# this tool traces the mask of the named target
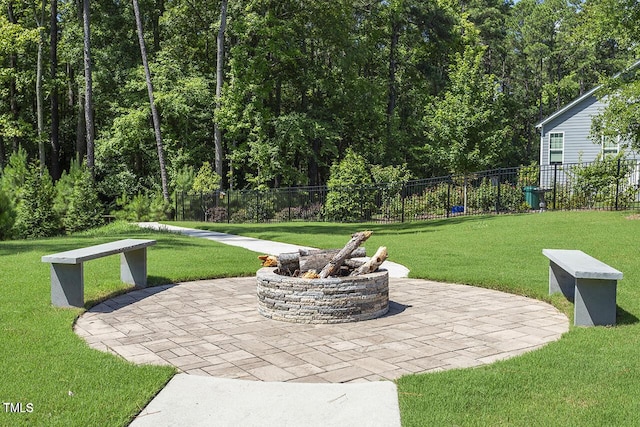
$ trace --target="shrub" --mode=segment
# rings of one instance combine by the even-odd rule
[[[275,220],[280,222],[300,220],[307,221],[320,221],[322,218],[322,205],[319,203],[313,203],[306,206],[297,206],[289,208],[284,208],[275,214]]]
[[[56,212],[61,218],[65,218],[73,195],[76,182],[82,179],[82,175],[83,171],[82,168],[76,160],[72,161],[68,172],[64,171],[55,185],[56,194],[54,204],[54,208]]]
[[[193,181],[192,187],[193,193],[207,193],[207,194],[215,192],[220,186],[221,178],[218,174],[214,172],[209,162],[204,162],[198,172]]]
[[[205,214],[205,221],[218,223],[222,222],[226,222],[228,217],[227,214],[227,209],[224,207],[212,207],[208,208]]]
[[[25,150],[20,147],[17,152],[12,153],[6,166],[2,172],[2,177],[0,184],[9,200],[15,208],[21,198],[21,194],[28,172],[27,155]]]
[[[528,205],[526,205],[524,194],[521,187],[510,184],[502,184],[500,188],[500,210],[510,212],[519,212],[528,210]],[[547,199],[547,206],[549,205],[549,201]]]
[[[18,204],[16,221],[14,227],[17,235],[21,238],[30,238],[49,237],[59,234],[61,230],[61,224],[60,219],[54,209],[54,204],[55,190],[50,175],[46,169],[41,171],[39,162],[34,162],[28,168],[23,187],[20,193],[22,198]]]
[[[63,222],[66,232],[70,233],[90,229],[103,224],[103,209],[98,197],[90,172],[87,168],[82,168],[74,183],[68,202],[66,212],[63,218]]]
[[[12,235],[12,231],[15,221],[15,211],[12,204],[10,199],[5,193],[0,185],[0,240],[10,239]]]
[[[328,220],[337,221],[351,221],[366,220],[370,218],[372,213],[376,208],[374,201],[374,195],[371,189],[373,182],[366,160],[349,148],[343,159],[338,163],[331,166],[330,177],[327,184],[328,190],[325,206],[325,216]]]
[[[173,208],[171,203],[165,201],[160,192],[147,194],[139,193],[131,198],[125,193],[115,201],[121,209],[111,212],[117,219],[128,221],[158,221],[171,219],[173,215]]]

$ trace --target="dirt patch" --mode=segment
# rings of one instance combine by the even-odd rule
[[[640,214],[634,214],[627,216],[626,219],[631,220],[640,220]]]

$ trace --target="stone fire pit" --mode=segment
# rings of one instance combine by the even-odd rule
[[[257,271],[257,292],[259,313],[270,319],[299,323],[345,323],[372,319],[382,316],[388,312],[388,271],[379,269],[374,272],[355,276],[335,277],[308,279],[277,274],[277,267],[264,267]]]

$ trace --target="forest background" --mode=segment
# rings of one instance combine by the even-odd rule
[[[390,167],[416,178],[528,164],[537,159],[540,145],[535,123],[599,83],[619,95],[618,110],[602,117],[599,130],[623,134],[637,142],[640,92],[637,80],[605,81],[637,60],[640,37],[640,5],[634,0],[521,0],[517,2],[494,0],[320,0],[134,0],[128,3],[117,0],[0,0],[0,159],[5,191],[29,175],[24,163],[35,160],[41,173],[47,171],[53,183],[83,176],[78,164],[84,164],[99,199],[110,208],[139,194],[159,194],[167,203],[172,192],[191,189],[198,170],[213,174],[215,187],[240,189],[326,184],[333,164],[352,152],[379,168]],[[10,164],[11,155],[21,151],[21,157]],[[24,194],[4,196],[25,199]]]

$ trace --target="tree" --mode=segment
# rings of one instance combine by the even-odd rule
[[[61,229],[60,219],[56,214],[54,207],[55,190],[50,176],[46,168],[43,172],[37,161],[29,166],[21,194],[21,198],[18,204],[17,209],[16,221],[14,227],[18,236],[22,238],[36,238],[53,236],[59,233]]]
[[[604,100],[606,107],[592,119],[591,135],[594,143],[601,144],[603,140],[609,140],[615,144],[620,143],[628,145],[635,150],[640,150],[640,60],[616,78],[612,78],[603,87],[599,94]]]
[[[375,208],[374,195],[371,190],[373,179],[365,158],[348,148],[344,157],[340,162],[334,163],[331,168],[331,175],[327,183],[328,190],[324,210],[325,217],[329,220],[340,221],[357,221],[369,219]]]
[[[34,8],[35,21],[39,30],[39,37],[37,53],[36,86],[36,99],[37,121],[37,135],[39,158],[39,162],[41,169],[46,167],[45,139],[44,130],[44,95],[42,86],[43,84],[43,54],[45,42],[45,31],[44,27],[45,9],[46,4],[44,0],[41,1],[39,10]]]
[[[150,106],[152,114],[153,125],[157,148],[157,153],[159,162],[162,192],[165,202],[169,202],[169,195],[168,184],[161,131],[160,126],[160,117],[157,110],[154,98],[152,81],[151,80],[151,75],[147,59],[147,54],[144,40],[144,36],[138,3],[138,0],[133,0],[134,11],[136,19],[136,24],[140,48],[145,74]]]
[[[92,70],[91,51],[90,28],[90,5],[89,0],[83,0],[82,16],[83,26],[83,46],[85,90],[84,98],[85,102],[84,108],[85,120],[85,125],[87,164],[92,177],[95,177],[95,140],[93,110],[93,83]]]
[[[221,177],[211,168],[211,164],[208,162],[204,162],[201,167],[198,171],[193,181],[192,188],[193,192],[198,193],[210,194],[216,191],[219,187],[221,181]]]
[[[216,100],[216,112],[220,109],[224,74],[224,64],[225,34],[227,15],[227,0],[222,0],[221,3],[220,24],[218,32],[217,41],[216,72],[216,92],[215,96]],[[215,153],[215,168],[216,172],[219,176],[223,176],[223,155],[222,132],[217,119],[214,119],[214,131]]]
[[[509,158],[509,128],[503,125],[501,112],[502,97],[495,76],[484,74],[483,60],[484,48],[477,46],[468,46],[463,54],[456,54],[450,73],[451,85],[439,102],[428,107],[426,115],[426,134],[428,142],[423,148],[425,156],[424,161],[430,163],[444,171],[463,174],[484,169],[494,168],[505,164]]]
[[[29,92],[26,87],[29,74],[33,74],[32,68],[23,65],[19,67],[18,58],[28,56],[29,48],[39,41],[39,31],[22,22],[18,18],[28,14],[26,10],[15,10],[13,2],[7,2],[6,7],[7,15],[0,14],[0,170],[4,167],[9,153],[18,151],[22,142],[26,148],[31,136],[33,127],[28,117],[21,110],[21,103],[25,97],[30,101],[34,99],[28,97]],[[5,142],[10,142],[10,150],[5,150]],[[29,12],[28,17],[33,17]]]
[[[102,205],[99,199],[95,188],[95,184],[87,168],[81,168],[74,180],[70,194],[68,194],[68,202],[65,214],[62,218],[62,222],[67,233],[71,233],[89,229],[99,226],[103,223],[103,215]],[[63,192],[69,189],[62,188]]]
[[[591,132],[594,143],[600,144],[604,139],[629,145],[636,150],[640,149],[640,63],[637,59],[640,52],[638,48],[640,41],[640,30],[637,24],[640,17],[640,6],[638,2],[623,0],[604,0],[596,2],[590,2],[585,9],[585,13],[589,18],[579,32],[590,40],[602,40],[615,47],[627,55],[616,55],[616,58],[626,59],[625,63],[619,64],[616,71],[622,71],[616,74],[611,73],[603,78],[604,83],[597,94],[606,105],[603,111],[593,118]],[[630,61],[629,54],[633,61],[630,66]]]
[[[58,69],[58,57],[57,53],[58,45],[58,4],[57,0],[50,0],[50,76],[51,82],[50,105],[51,122],[50,127],[50,138],[51,152],[50,161],[52,178],[56,180],[60,177],[59,154],[60,149],[59,134],[59,128],[60,124],[59,117],[59,108],[57,75]]]

